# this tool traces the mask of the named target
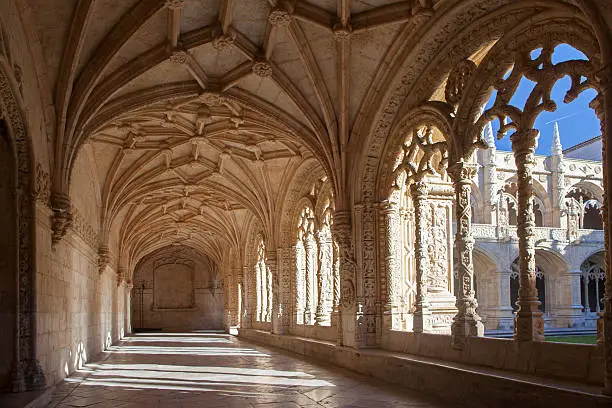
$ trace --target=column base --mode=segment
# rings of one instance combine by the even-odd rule
[[[519,342],[528,341],[544,341],[544,320],[542,316],[543,315],[541,311],[537,310],[538,311],[525,311],[523,312],[519,311],[515,318],[514,339]]]
[[[21,365],[17,363],[13,365],[11,373],[11,389],[13,393],[18,393],[25,392],[26,389],[25,384],[25,380],[23,371],[20,366]]]
[[[415,311],[413,318],[413,333],[420,333],[431,332],[432,326],[432,312],[427,308]]]
[[[451,329],[452,337],[452,346],[455,348],[463,348],[468,337],[484,337],[484,326],[479,316],[469,315],[465,315],[459,316],[458,314],[454,319]]]

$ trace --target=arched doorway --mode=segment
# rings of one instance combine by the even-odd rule
[[[14,148],[9,136],[5,122],[0,119],[0,197],[4,197],[0,202],[0,222],[3,226],[3,232],[0,236],[1,255],[0,260],[0,326],[4,332],[0,339],[0,392],[11,390],[11,371],[14,365],[14,359],[16,355],[17,323],[16,309],[17,305],[18,238],[16,198],[16,165]]]

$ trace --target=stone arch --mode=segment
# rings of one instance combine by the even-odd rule
[[[0,112],[5,129],[4,133],[5,147],[10,148],[13,165],[11,171],[15,189],[12,194],[15,198],[13,211],[16,217],[14,251],[15,283],[13,297],[19,310],[16,319],[14,351],[12,361],[18,361],[12,374],[13,390],[20,391],[27,389],[38,389],[45,386],[45,376],[36,358],[36,342],[34,338],[36,331],[35,313],[36,309],[36,260],[35,219],[35,193],[32,143],[30,139],[17,81],[5,58],[0,57]]]
[[[450,111],[445,104],[437,103],[428,103],[411,111],[391,130],[390,135],[385,144],[379,161],[373,167],[364,169],[365,173],[374,171],[372,176],[367,176],[370,181],[363,185],[363,199],[370,202],[388,200],[391,192],[394,188],[395,180],[393,180],[395,168],[406,134],[413,132],[423,126],[428,126],[435,132],[446,145],[447,149],[452,151],[455,139],[453,135]],[[375,190],[375,195],[369,192]]]
[[[381,158],[383,146],[390,135],[394,123],[425,100],[429,100],[433,90],[439,89],[448,76],[448,67],[453,67],[491,44],[522,23],[534,21],[533,16],[537,13],[529,2],[507,2],[499,8],[499,2],[487,1],[478,1],[478,7],[474,7],[475,1],[463,3],[449,11],[433,25],[419,28],[418,33],[420,40],[415,47],[401,50],[389,57],[397,65],[376,77],[371,89],[389,89],[386,93],[371,94],[374,101],[368,105],[371,112],[362,112],[363,119],[355,123],[354,132],[361,136],[350,139],[357,146],[352,149],[360,152],[359,165],[355,166],[352,175],[356,187],[352,194],[354,202],[358,202],[366,188],[369,169]],[[541,18],[549,21],[570,16],[578,24],[587,22],[587,18],[579,13],[570,5],[551,2]],[[479,110],[485,101],[480,101],[474,108]],[[407,59],[397,61],[398,54]]]

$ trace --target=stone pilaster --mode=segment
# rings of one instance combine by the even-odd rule
[[[354,251],[352,242],[350,218],[350,212],[346,210],[336,210],[333,215],[334,222],[332,226],[332,233],[337,244],[338,248],[338,256],[340,283],[339,314],[338,315],[338,344],[352,347],[356,346],[357,311],[355,285],[356,263],[354,257]]]
[[[476,311],[478,304],[475,297],[474,286],[474,277],[473,254],[474,240],[472,236],[471,182],[477,172],[477,165],[464,162],[459,162],[449,169],[449,174],[453,180],[456,198],[455,206],[456,212],[457,231],[455,239],[458,257],[458,290],[456,294],[456,304],[458,311],[453,321],[452,328],[452,341],[454,347],[462,348],[467,337],[484,336],[484,327],[481,319]]]
[[[517,170],[518,198],[518,223],[519,255],[519,285],[518,310],[515,321],[515,341],[544,341],[544,323],[541,312],[538,308],[540,304],[536,287],[535,238],[535,219],[533,205],[533,178],[532,174],[535,163],[535,149],[537,145],[538,130],[532,129],[527,130],[520,130],[511,136],[512,144]]]
[[[418,182],[411,185],[411,195],[414,202],[415,214],[415,255],[417,288],[414,314],[413,331],[416,333],[428,332],[431,328],[431,317],[430,304],[428,298],[428,280],[429,258],[427,250],[428,238],[429,234],[427,221],[430,209],[428,205],[428,198],[429,188],[426,182]]]

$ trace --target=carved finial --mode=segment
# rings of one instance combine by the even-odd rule
[[[272,68],[271,64],[266,61],[255,61],[252,66],[252,72],[256,75],[262,78],[267,78],[271,76],[272,74]]]
[[[345,26],[339,25],[335,25],[333,28],[334,36],[336,41],[342,41],[346,40],[351,37],[350,36],[352,31],[352,29],[350,25]]]
[[[291,21],[291,15],[287,11],[282,9],[276,8],[271,11],[268,17],[269,23],[273,26],[280,27],[284,27],[288,25]]]
[[[553,136],[551,148],[551,155],[558,156],[562,155],[563,151],[562,145],[560,139],[560,135],[559,131],[558,122],[555,122],[554,125]]]

